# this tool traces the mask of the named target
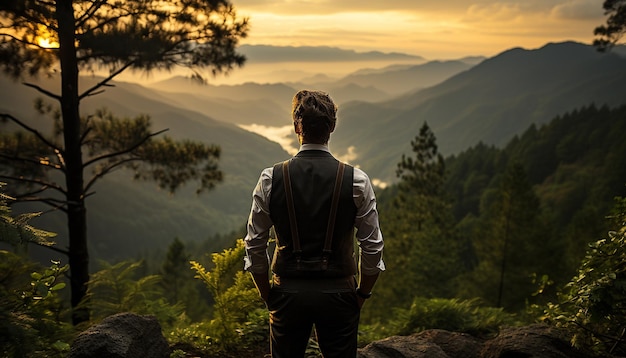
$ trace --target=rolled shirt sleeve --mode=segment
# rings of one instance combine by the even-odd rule
[[[370,180],[366,173],[357,168],[354,168],[354,174],[353,195],[355,203],[357,207],[357,212],[355,220],[356,236],[360,249],[360,263],[361,273],[365,275],[374,275],[385,270],[385,265],[383,259],[383,246],[384,248],[383,236],[380,228],[375,194]]]
[[[269,269],[269,257],[267,251],[270,230],[273,225],[269,212],[269,200],[271,191],[272,177],[272,168],[267,168],[262,171],[257,184],[252,193],[252,205],[249,217],[247,223],[247,234],[244,239],[246,254],[244,258],[244,270],[254,273],[267,273]]]

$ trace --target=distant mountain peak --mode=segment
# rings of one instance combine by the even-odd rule
[[[283,46],[261,45],[243,45],[239,47],[239,51],[247,57],[250,62],[264,63],[275,62],[330,62],[353,61],[380,61],[384,60],[423,61],[424,57],[396,52],[385,53],[378,51],[358,52],[354,50],[343,49],[335,47],[325,46]]]

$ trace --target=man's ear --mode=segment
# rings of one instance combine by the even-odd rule
[[[302,129],[301,122],[299,121],[294,121],[294,130],[296,134],[301,135],[302,133]]]
[[[330,133],[334,132],[336,124],[336,122],[332,122],[330,129]]]

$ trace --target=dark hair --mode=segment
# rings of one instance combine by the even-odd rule
[[[292,107],[292,117],[295,123],[301,125],[302,133],[303,137],[315,143],[326,143],[328,140],[336,122],[336,117],[337,107],[328,94],[320,91],[301,90],[293,96]]]

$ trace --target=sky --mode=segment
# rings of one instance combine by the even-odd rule
[[[538,48],[547,43],[573,40],[584,43],[592,43],[594,29],[606,20],[602,7],[602,0],[422,0],[233,0],[238,16],[248,17],[251,25],[248,37],[241,44],[267,44],[281,46],[330,46],[362,51],[400,52],[422,56],[428,59],[454,59],[466,56],[492,56],[514,47]]]

